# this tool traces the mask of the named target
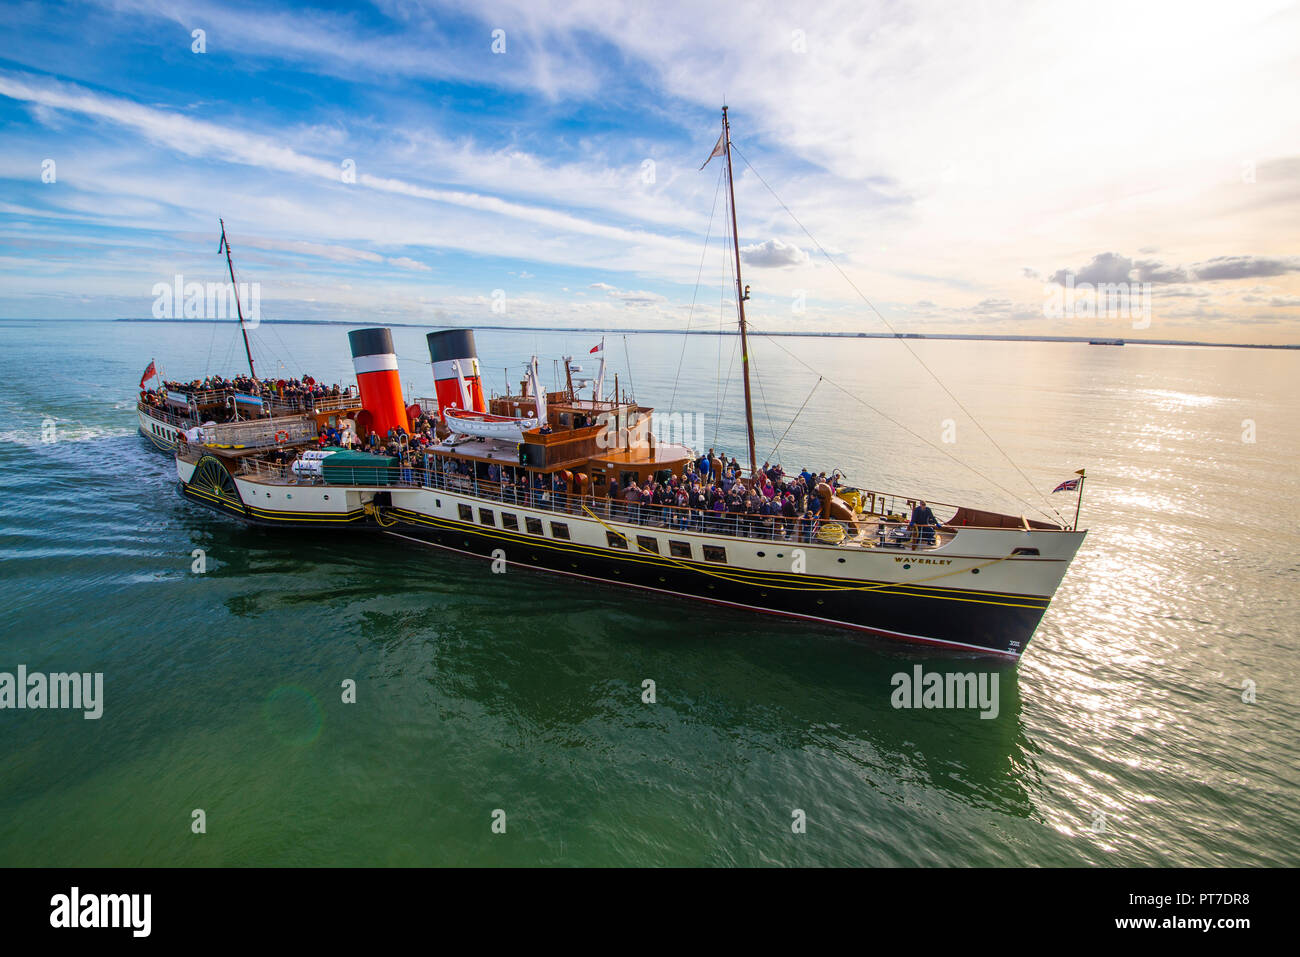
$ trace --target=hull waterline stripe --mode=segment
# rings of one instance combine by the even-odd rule
[[[966,650],[1017,661],[1021,655],[1013,652],[1004,652],[978,645],[882,629],[839,620],[755,606],[704,596],[662,589],[625,581],[614,582],[579,573],[556,569],[540,568],[523,563],[507,561],[507,564],[534,571],[559,574],[607,584],[636,588],[652,592],[769,614],[780,617],[794,618],[841,627],[845,627],[882,636],[944,647]],[[439,548],[467,556],[492,561],[491,557],[391,531],[383,531],[388,535],[427,546]]]
[[[870,583],[870,587],[844,586],[836,579],[828,579],[838,584],[832,586],[784,587],[788,590],[815,592],[873,592],[900,597],[928,598],[1040,610],[1046,610],[1050,599],[1033,596],[1006,596],[1026,599],[1018,602],[992,600],[988,597],[975,598],[962,595],[1004,596],[999,593],[962,590],[960,594],[937,594],[959,590],[904,583]],[[632,553],[579,545],[559,546],[554,539],[531,537],[493,530],[491,538],[508,537],[519,543],[563,552],[670,567],[675,564],[663,558],[647,559],[644,552]],[[486,535],[480,527],[472,524],[433,518],[393,508],[405,521],[464,534]],[[714,574],[718,577],[753,587],[783,587],[763,580],[746,580],[742,577],[732,577]],[[704,573],[713,572],[713,567],[696,562],[682,563],[689,570]],[[743,569],[749,576],[782,575],[787,573],[766,573],[759,570]],[[922,594],[908,594],[907,589],[912,589]],[[812,576],[799,576],[799,580],[806,580]]]

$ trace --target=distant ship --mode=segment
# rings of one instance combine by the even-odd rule
[[[1116,338],[1114,339],[1098,338],[1100,339],[1089,339],[1089,345],[1096,345],[1121,346],[1125,345],[1125,340]]]
[[[214,426],[200,441],[183,441],[175,455],[181,494],[197,503],[251,524],[292,528],[359,529],[496,563],[754,612],[760,612],[966,652],[1016,659],[1023,653],[1086,534],[1076,528],[963,506],[931,505],[945,516],[941,525],[908,522],[922,497],[837,485],[834,475],[789,483],[807,495],[807,510],[799,516],[761,504],[774,480],[757,467],[749,376],[746,300],[737,235],[728,118],[724,107],[722,133],[713,155],[726,154],[749,464],[715,482],[715,471],[727,468],[695,449],[661,440],[650,431],[652,409],[604,387],[604,361],[594,384],[574,385],[567,357],[564,388],[543,389],[535,356],[517,392],[485,398],[473,331],[466,329],[437,330],[426,335],[436,395],[404,406],[390,329],[361,327],[348,333],[360,397],[358,442],[321,447],[316,420],[303,415],[293,429],[256,422]],[[439,426],[430,442],[429,419]]]

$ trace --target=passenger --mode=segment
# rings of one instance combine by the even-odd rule
[[[795,526],[794,521],[798,514],[795,502],[795,496],[791,493],[786,493],[781,508],[781,529],[783,537],[791,537],[795,532]]]
[[[715,534],[722,532],[725,519],[726,500],[720,493],[716,497],[711,507],[711,529]]]
[[[623,496],[627,513],[628,521],[634,523],[640,523],[641,519],[640,496],[640,490],[634,477],[628,480],[628,484]]]
[[[909,522],[908,529],[913,541],[920,541],[924,544],[933,544],[935,540],[935,530],[942,527],[925,501],[921,499],[912,512]]]

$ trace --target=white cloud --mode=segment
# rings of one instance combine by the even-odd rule
[[[776,268],[803,265],[808,262],[810,257],[807,253],[796,246],[783,243],[780,239],[771,239],[761,243],[744,246],[740,249],[742,262],[760,268]]]

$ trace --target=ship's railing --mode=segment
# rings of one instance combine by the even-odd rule
[[[292,473],[291,467],[245,460],[245,474],[257,474],[266,480],[305,484],[352,485],[371,488],[423,488],[448,491],[503,505],[567,514],[622,524],[732,536],[760,541],[815,542],[824,524],[846,524],[842,520],[803,516],[769,515],[731,511],[723,512],[664,504],[630,503],[600,495],[579,494],[485,479],[430,467],[362,465],[329,468],[326,464],[323,475],[308,477]],[[942,536],[922,540],[920,530],[910,529],[906,521],[891,522],[874,516],[860,517],[874,522],[874,539],[883,546],[933,546],[943,542]]]
[[[291,414],[312,411],[323,412],[338,411],[357,406],[358,397],[355,386],[350,386],[339,395],[295,395],[281,396],[271,391],[244,391],[232,387],[204,390],[191,390],[183,388],[169,390],[168,395],[175,397],[182,396],[198,406],[228,406],[231,399],[237,396],[250,396],[261,399],[263,408],[269,412]]]
[[[148,404],[142,401],[137,401],[137,410],[150,418],[180,428],[187,428],[190,424],[189,420],[170,412],[166,411],[161,407]]]
[[[183,396],[188,400],[197,405],[224,405],[229,395],[233,394],[234,390],[229,388],[225,388],[202,390],[192,390],[187,388],[169,389],[168,394],[174,396]]]
[[[266,448],[312,441],[316,439],[317,433],[315,422],[307,416],[293,416],[282,418],[264,418],[205,426],[202,433],[201,445],[234,448],[240,447],[249,449]]]
[[[278,483],[353,486],[372,488],[425,488],[459,493],[486,501],[589,518],[593,514],[603,521],[733,536],[762,541],[814,541],[824,524],[837,523],[852,531],[842,519],[799,515],[791,516],[705,509],[647,502],[632,503],[602,495],[574,493],[483,478],[437,467],[369,465],[329,466],[326,458],[323,473],[315,476],[294,474],[292,467],[247,458],[242,461],[243,473]],[[952,532],[911,527],[903,506],[920,500],[875,494],[874,504],[885,512],[864,511],[855,517],[860,527],[866,524],[876,545],[888,547],[936,547],[951,539]],[[872,501],[868,492],[863,506]],[[898,520],[886,517],[898,513]]]
[[[306,409],[316,412],[329,412],[340,411],[356,407],[358,403],[358,397],[350,387],[347,391],[338,396],[330,395],[301,397]]]
[[[248,476],[264,481],[270,481],[279,484],[287,483],[296,478],[292,472],[290,465],[267,462],[250,457],[242,460],[239,475]]]

